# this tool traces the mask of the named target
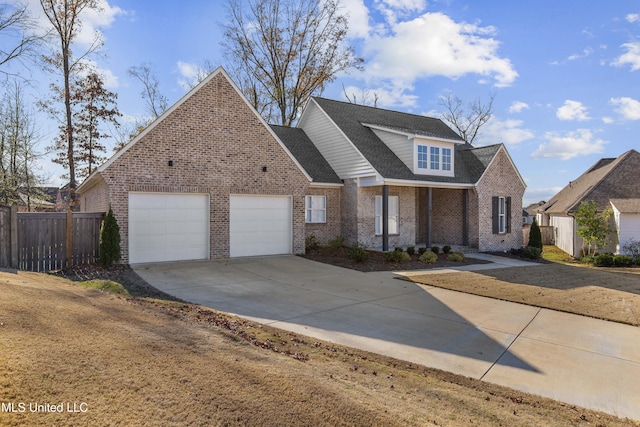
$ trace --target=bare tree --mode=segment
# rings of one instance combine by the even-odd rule
[[[358,104],[367,106],[371,106],[376,108],[379,100],[379,96],[377,92],[371,92],[367,89],[362,89],[359,100],[358,97],[354,92],[349,95],[346,88],[343,83],[343,93],[348,102],[354,104]]]
[[[128,69],[128,74],[141,82],[143,86],[143,89],[140,95],[145,102],[146,106],[146,110],[150,117],[149,123],[159,117],[162,113],[168,109],[168,99],[160,93],[158,79],[152,71],[151,66],[147,64],[132,67]],[[145,127],[149,124],[146,122]]]
[[[451,126],[454,128],[465,142],[469,144],[473,143],[483,125],[487,123],[492,116],[493,112],[493,105],[495,94],[490,94],[488,103],[483,103],[479,97],[468,105],[468,112],[463,108],[463,102],[460,98],[453,96],[450,92],[442,97],[439,104],[444,107],[446,111],[442,114],[442,118]]]
[[[229,0],[229,22],[222,25],[225,37],[222,43],[236,81],[259,112],[263,112],[267,120],[289,126],[295,121],[306,101],[312,96],[321,94],[327,84],[335,80],[338,73],[355,67],[361,68],[363,60],[355,56],[354,48],[344,45],[348,27],[347,17],[341,13],[338,0],[248,0],[244,2],[237,0]]]
[[[26,4],[19,3],[14,5],[4,3],[0,5],[0,34],[3,38],[3,43],[0,49],[0,72],[7,77],[18,75],[8,71],[6,66],[15,61],[32,60],[37,56],[37,51],[40,46],[44,36],[40,36],[35,33],[35,24],[28,12],[28,8]]]
[[[70,206],[74,210],[76,194],[75,148],[71,88],[72,76],[81,70],[84,65],[82,61],[86,56],[97,51],[102,44],[102,39],[97,33],[92,43],[80,56],[74,56],[71,51],[82,24],[80,17],[83,11],[89,9],[100,10],[98,0],[39,0],[45,14],[52,26],[59,45],[52,55],[44,57],[46,65],[51,69],[61,72],[63,80],[62,90],[54,90],[55,94],[62,95],[65,113],[65,123],[61,129],[63,133],[61,140],[65,142],[66,160],[69,171],[69,184]]]

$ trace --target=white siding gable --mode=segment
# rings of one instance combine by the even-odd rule
[[[372,129],[372,130],[376,135],[381,140],[403,161],[408,168],[413,170],[414,158],[414,142],[404,134],[389,132],[379,129]]]
[[[299,128],[302,128],[323,156],[341,179],[352,178],[375,175],[376,171],[348,139],[344,134],[322,110],[312,98],[306,107],[298,125]]]

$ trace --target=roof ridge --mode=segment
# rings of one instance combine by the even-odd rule
[[[314,96],[313,98],[342,104],[352,106],[357,108],[360,107],[364,108],[390,112],[421,118],[426,119],[437,120],[442,121],[442,119],[434,117],[421,114],[411,113],[390,109],[360,104],[352,103],[351,102],[332,99],[318,96]],[[381,125],[383,124],[375,123]]]

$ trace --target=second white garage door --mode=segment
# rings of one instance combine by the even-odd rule
[[[292,253],[292,209],[291,196],[255,196],[233,195],[230,198],[230,257],[255,256],[265,255],[288,254]]]

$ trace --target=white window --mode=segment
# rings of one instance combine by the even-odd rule
[[[430,168],[433,170],[439,170],[440,168],[440,157],[439,153],[440,151],[439,147],[432,147],[434,146],[430,147]]]
[[[499,197],[498,206],[498,232],[501,234],[506,233],[506,207],[505,198],[503,197]]]
[[[398,196],[388,196],[388,234],[398,234],[399,225],[398,206]],[[382,196],[375,196],[375,235],[382,235]]]
[[[416,143],[414,150],[414,173],[447,176],[453,176],[454,172],[454,148],[445,145],[445,143],[437,144],[424,144]]]
[[[443,148],[442,151],[442,170],[446,171],[450,171],[451,169],[451,149],[449,148]]]
[[[423,169],[427,169],[427,146],[423,145],[418,145],[417,150],[419,151],[417,152],[418,158],[418,168]]]
[[[305,220],[306,223],[326,223],[326,196],[306,196],[305,201],[305,213],[306,211]]]

